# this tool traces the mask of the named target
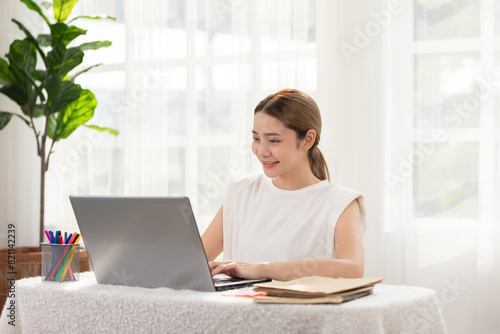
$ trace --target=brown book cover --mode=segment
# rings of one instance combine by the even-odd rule
[[[258,296],[254,298],[254,302],[259,303],[268,303],[291,304],[337,304],[363,297],[369,295],[373,293],[373,286],[372,286],[362,288],[343,293],[326,295],[327,296],[315,297],[297,297],[290,295],[272,295]]]
[[[375,284],[382,282],[383,278],[366,278],[354,279],[334,278],[314,276],[310,276],[286,282],[276,281],[265,283],[259,283],[254,285],[254,291],[264,291],[267,295],[254,298],[254,302],[265,303],[340,303],[371,294]]]

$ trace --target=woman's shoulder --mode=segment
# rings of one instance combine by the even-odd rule
[[[229,188],[228,193],[234,194],[243,191],[255,190],[262,186],[262,185],[264,181],[264,176],[260,174],[251,174],[236,180],[230,184]]]
[[[331,184],[330,189],[329,197],[336,206],[341,209],[338,213],[342,213],[345,208],[352,202],[356,200],[359,208],[360,216],[360,220],[361,230],[363,234],[366,229],[366,209],[365,204],[364,197],[362,193],[349,187],[343,185],[337,184]]]
[[[353,189],[349,187],[343,185],[325,182],[325,186],[321,188],[324,191],[325,195],[335,197],[350,198],[354,199],[361,196],[362,198],[362,194],[356,190]]]

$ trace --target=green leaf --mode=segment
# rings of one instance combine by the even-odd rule
[[[25,80],[25,86],[26,90],[32,97],[33,101],[33,104],[36,99],[36,96],[32,95],[31,95],[32,89],[33,87],[36,91],[38,96],[43,102],[45,99],[42,90],[36,83],[34,78],[33,78],[32,74],[35,74],[36,71],[31,72],[31,73],[24,67],[19,64],[16,60],[12,60],[13,62],[16,66],[21,72],[24,76]],[[28,69],[31,70],[33,69]]]
[[[73,19],[67,23],[70,23],[78,19],[85,19],[96,20],[107,19],[115,21],[116,19],[116,18],[109,16],[88,16],[82,15],[84,16],[78,16]]]
[[[79,98],[66,106],[60,113],[58,117],[54,138],[57,140],[67,138],[72,132],[92,118],[97,105],[97,101],[93,93],[88,90],[82,90]]]
[[[15,68],[15,73],[19,72],[22,74],[18,78],[16,87],[22,87],[18,89],[24,94],[23,99],[19,105],[20,105],[24,113],[29,116],[30,114],[29,110],[31,110],[38,96],[42,102],[46,100],[41,87],[37,86],[35,80],[31,74],[35,74],[34,68],[24,66],[18,62],[15,58],[10,57],[12,68],[16,67]],[[33,95],[33,87],[37,93]],[[35,56],[36,58],[36,51]]]
[[[25,86],[16,83],[8,85],[5,85],[0,88],[0,92],[15,102],[20,106],[22,106],[26,104],[28,100],[28,95],[25,90]]]
[[[9,67],[9,64],[2,58],[0,58],[0,84],[3,85],[7,84],[12,83],[16,80],[15,79]]]
[[[57,44],[47,55],[47,66],[48,74],[56,74],[63,60],[64,56],[66,52],[66,47],[62,44]]]
[[[50,114],[58,112],[62,110],[70,103],[80,97],[82,89],[79,85],[67,80],[63,81],[61,78],[56,75],[49,75],[45,83],[46,90],[48,95],[47,100],[48,110]]]
[[[29,30],[26,29],[23,24],[18,21],[14,19],[12,19],[12,23],[13,22],[24,32],[26,36],[28,41],[32,43],[33,45],[38,51],[44,62],[46,57],[38,42],[29,31]]]
[[[59,22],[54,24],[50,25],[50,28],[52,36],[52,46],[56,46],[58,44],[64,44],[65,47],[72,41],[79,36],[87,34],[85,33],[88,31],[74,26],[69,26],[61,22]]]
[[[44,2],[46,1],[42,2],[41,4],[44,8],[48,10],[52,8],[52,3],[48,2]]]
[[[48,53],[47,58],[47,64],[49,67],[49,74],[56,74],[60,77],[64,77],[66,74],[77,66],[83,62],[84,53],[78,47],[66,49],[64,45],[59,44],[54,47],[52,51]]]
[[[39,45],[43,47],[48,47],[52,45],[51,43],[52,41],[52,35],[48,34],[39,34],[36,39]]]
[[[93,65],[89,67],[78,72],[67,79],[67,80],[74,81],[75,78],[84,73],[95,67],[97,67],[103,65],[102,63],[94,65]]]
[[[34,2],[30,0],[21,0],[28,8],[38,13],[45,21],[49,26],[50,24],[50,23],[48,19],[43,13],[40,7]]]
[[[73,8],[79,0],[54,0],[53,2],[54,14],[54,19],[58,22],[64,22],[72,12]]]
[[[44,107],[41,105],[35,105],[33,109],[33,117],[36,118],[45,115],[44,111]]]
[[[112,43],[109,41],[95,41],[93,42],[85,43],[78,46],[79,49],[83,51],[90,50],[96,50],[100,48],[107,47],[109,47]]]
[[[13,115],[13,114],[8,112],[4,112],[0,111],[0,130],[1,130],[8,124],[11,119]]]
[[[23,109],[23,113],[29,116],[33,116],[34,114],[34,110],[35,108],[38,95],[39,94],[41,94],[43,97],[43,94],[39,88],[35,85],[36,89],[36,91],[32,93],[29,100],[28,99],[28,103],[21,107]]]
[[[32,43],[27,39],[23,40],[24,41],[17,40],[12,43],[8,54],[6,55],[10,62],[9,69],[13,79],[14,79],[11,84],[3,86],[0,91],[13,100],[22,107],[28,102],[32,92],[32,79],[31,74],[34,72],[36,64],[36,50]]]
[[[12,116],[16,116],[26,123],[29,127],[30,126],[30,122],[28,120],[21,116],[21,115],[8,112],[4,112],[0,111],[0,130],[1,130],[8,124],[12,117]]]
[[[10,68],[15,77],[18,82],[24,82],[22,76],[20,77],[23,68],[29,73],[33,73],[35,69],[36,65],[37,56],[36,55],[36,50],[33,44],[27,39],[23,40],[24,41],[17,40],[13,42],[10,46],[9,54],[8,52],[7,56],[10,62]]]
[[[84,125],[87,127],[94,130],[101,132],[107,132],[113,135],[117,136],[119,133],[119,131],[113,129],[100,127],[96,125]]]
[[[38,81],[42,82],[46,79],[47,75],[48,74],[46,70],[35,70],[33,74],[33,78]]]
[[[24,121],[27,126],[31,126],[31,122],[27,119],[21,116],[22,115],[15,114],[15,116],[17,116],[19,118],[23,121]]]
[[[70,71],[80,64],[81,64],[83,60],[84,54],[79,48],[76,47],[74,48],[67,49],[62,61],[62,62],[58,71],[58,75],[60,76],[64,76]]]
[[[54,139],[56,129],[57,125],[57,114],[50,114],[48,120],[47,130],[47,134],[50,139]]]

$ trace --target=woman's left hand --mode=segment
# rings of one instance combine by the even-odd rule
[[[266,276],[262,274],[262,269],[265,263],[251,263],[231,261],[222,261],[220,262],[214,261],[209,263],[210,268],[212,276],[219,274],[225,274],[229,276],[234,277],[249,279],[258,279]]]

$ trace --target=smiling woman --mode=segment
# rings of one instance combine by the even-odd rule
[[[274,184],[289,190],[299,189],[306,185],[312,184],[317,182],[317,178],[312,173],[307,163],[307,147],[315,136],[314,130],[310,130],[307,136],[307,142],[304,143],[304,147],[300,147],[294,130],[287,127],[278,119],[263,112],[258,112],[254,118],[254,123],[252,151],[262,164],[266,176],[273,179]]]
[[[321,180],[329,178],[329,172],[324,158],[318,147],[322,125],[320,111],[315,101],[305,93],[291,89],[287,89],[274,94],[270,95],[258,104],[254,112],[254,128],[262,128],[265,136],[270,137],[282,134],[286,145],[281,144],[275,151],[290,152],[294,152],[292,145],[295,145],[301,165],[294,165],[296,175],[292,175],[296,180],[306,178],[310,180],[302,180],[304,184],[315,183],[315,178]],[[252,148],[254,154],[259,158],[265,169],[266,176],[273,177],[266,173],[266,168],[273,168],[275,164],[268,165],[262,159],[271,152],[265,151],[266,146],[261,145],[257,133],[254,129],[254,144]],[[271,144],[275,139],[269,138]],[[274,180],[275,184],[281,180]],[[301,147],[300,141],[304,141]],[[259,151],[263,146],[264,150]],[[295,185],[300,189],[300,185]]]
[[[224,262],[210,262],[212,274],[224,273],[234,277],[251,278],[266,277],[279,280],[285,280],[314,275],[336,277],[362,277],[364,272],[364,249],[361,230],[365,225],[365,213],[363,197],[357,192],[342,186],[330,184],[327,166],[318,146],[321,130],[321,118],[318,107],[312,98],[299,90],[287,89],[271,95],[260,102],[255,109],[254,115],[252,151],[262,164],[265,175],[251,176],[231,185],[223,205],[202,237],[208,259],[212,261],[224,250]]]

